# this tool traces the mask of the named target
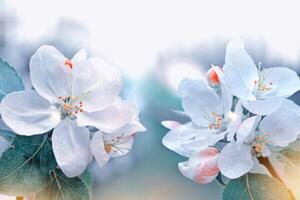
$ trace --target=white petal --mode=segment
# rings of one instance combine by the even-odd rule
[[[254,81],[258,81],[258,72],[255,64],[245,49],[242,39],[236,39],[229,42],[227,46],[225,59],[224,74],[224,79],[227,87],[231,92],[234,95],[242,99],[249,100],[254,100],[252,93],[254,86]]]
[[[242,101],[242,105],[249,111],[254,114],[263,115],[267,115],[272,113],[279,109],[280,105],[281,106],[283,99],[282,97],[272,97],[270,98],[265,99],[250,101]]]
[[[160,123],[165,127],[169,129],[172,129],[177,127],[181,125],[179,122],[175,121],[164,121]]]
[[[83,96],[84,108],[88,112],[101,110],[107,107],[112,104],[114,99],[118,96],[121,90],[122,84],[122,80],[120,72],[114,67],[97,58],[90,58],[85,61],[80,63],[74,68],[73,72],[73,90],[72,92],[73,96]]]
[[[279,146],[284,147],[293,142],[296,140],[300,132],[300,113],[299,115],[300,109],[298,105],[297,105],[293,102],[289,100],[285,100],[282,105],[277,111],[272,114],[265,117],[262,121],[259,128],[260,132],[264,134],[268,134],[269,136],[267,137],[270,143],[275,146]]]
[[[75,177],[81,175],[85,170],[89,164],[91,152],[90,151],[90,141],[89,132],[87,128],[81,127],[77,127],[74,123],[70,121],[64,120],[55,128],[53,132],[52,139],[53,151],[57,162],[60,168],[66,176],[71,177]]]
[[[116,134],[123,137],[130,136],[137,134],[139,132],[145,132],[146,130],[146,129],[138,120],[134,120],[130,122],[124,126],[119,129],[113,132]]]
[[[59,110],[54,106],[50,104],[47,100],[40,96],[37,92],[32,90],[33,91],[22,91],[11,93],[4,98],[1,103],[1,115],[4,122],[14,131],[18,134],[23,135],[30,135],[41,134],[46,132],[57,126],[61,119]]]
[[[137,114],[137,109],[135,105],[130,102],[117,99],[112,105],[107,108],[103,110],[89,113],[90,112],[85,112],[78,114],[77,119],[77,124],[80,126],[92,126],[97,128],[105,132],[112,132],[124,126],[128,123],[132,121]]]
[[[110,157],[108,153],[106,153],[104,144],[103,137],[101,131],[99,131],[95,133],[91,141],[91,151],[94,156],[97,163],[100,167],[104,165],[109,161]]]
[[[242,143],[247,140],[248,141],[255,138],[254,133],[254,132],[256,128],[255,125],[257,125],[257,116],[253,116],[253,117],[248,118],[242,122],[242,123],[239,127],[236,134],[236,138],[238,143]]]
[[[208,127],[209,122],[208,118],[211,118],[211,112],[215,112],[222,115],[223,113],[223,105],[219,97],[213,89],[206,85],[205,81],[199,80],[194,80],[184,79],[181,83],[179,87],[180,96],[182,97],[182,104],[185,111],[191,118],[193,122],[200,126]]]
[[[31,57],[30,64],[30,75],[32,84],[36,91],[45,98],[51,102],[57,102],[59,96],[70,96],[71,92],[72,74],[71,69],[67,66],[65,64],[66,59],[58,50],[51,46],[44,45],[37,50],[35,54]]]
[[[87,58],[87,54],[85,49],[82,49],[76,53],[71,60],[74,65],[74,67],[80,63],[86,60]]]
[[[222,174],[228,178],[233,179],[237,178],[249,172],[252,168],[254,164],[251,153],[251,147],[245,145],[241,145],[239,149],[238,145],[234,142],[231,142],[224,147],[221,152],[218,159],[218,165]]]
[[[211,145],[213,145],[220,140],[224,138],[224,134],[217,134],[207,129],[209,128],[201,128],[197,127],[194,123],[190,122],[189,123],[181,125],[169,131],[164,137],[162,141],[163,145],[170,149],[171,150],[183,156],[190,157],[192,153],[196,151],[207,147]]]
[[[268,68],[263,70],[263,75],[264,73],[265,77],[264,83],[268,85],[268,84],[272,83],[272,89],[264,94],[264,92],[262,97],[271,97],[275,96],[284,97],[288,97],[292,95],[299,90],[300,90],[300,80],[296,72],[288,68],[282,67],[276,67],[274,68]]]
[[[240,100],[236,105],[234,112],[229,111],[226,115],[225,115],[228,122],[227,127],[227,132],[228,132],[227,136],[227,140],[229,141],[233,141],[235,135],[238,128],[241,124],[242,119],[243,115],[243,109],[241,105],[241,104]]]

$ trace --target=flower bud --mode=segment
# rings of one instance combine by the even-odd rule
[[[215,147],[210,147],[203,149],[194,153],[190,158],[188,161],[184,162],[178,164],[178,167],[181,173],[185,176],[200,184],[204,184],[212,182],[217,176],[219,172],[218,164],[217,160],[219,152],[218,151]]]
[[[219,85],[220,83],[220,79],[217,72],[215,71],[218,70],[221,72],[224,70],[221,67],[217,66],[215,67],[213,67],[208,70],[206,74],[206,78],[209,84],[214,87]]]

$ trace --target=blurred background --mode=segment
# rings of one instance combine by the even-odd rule
[[[94,194],[94,200],[183,200],[216,200],[221,199],[222,187],[215,182],[207,185],[197,185],[180,174],[177,168],[177,163],[187,159],[162,147],[161,140],[168,130],[159,125],[162,120],[186,120],[171,110],[181,110],[181,103],[177,93],[177,87],[183,77],[199,78],[203,76],[211,64],[222,65],[224,61],[226,43],[232,38],[239,37],[244,39],[248,50],[253,57],[256,63],[262,62],[262,66],[285,66],[300,70],[300,29],[297,24],[300,14],[297,1],[204,1],[150,0],[152,1],[134,0],[121,1],[117,0],[80,0],[76,1],[66,0],[0,0],[0,57],[8,62],[17,69],[23,79],[27,89],[31,88],[28,66],[30,57],[38,47],[44,44],[53,45],[70,58],[80,48],[85,48],[89,55],[97,55],[117,66],[122,72],[124,76],[124,85],[122,95],[127,99],[135,101],[141,109],[141,120],[149,131],[138,136],[132,152],[126,156],[111,161],[102,169],[93,164],[90,169],[93,174],[95,183]],[[297,93],[293,98],[300,103]]]

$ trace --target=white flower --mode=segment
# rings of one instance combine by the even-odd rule
[[[256,128],[259,120],[256,116],[249,118],[243,122],[236,134],[236,141],[231,142],[223,148],[219,156],[218,163],[221,173],[227,177],[232,179],[237,178],[245,174],[251,170],[257,162],[256,159],[261,156],[269,156],[273,150],[276,150],[275,147],[285,147],[296,140],[299,134],[300,126],[300,108],[296,104],[289,100],[284,100],[283,104],[278,110],[262,119],[258,126],[257,131]]]
[[[6,96],[1,103],[1,115],[4,122],[14,131],[18,134],[26,136],[40,134],[50,131],[54,128],[52,137],[53,149],[58,165],[67,176],[72,177],[80,175],[86,168],[91,159],[89,130],[84,126],[92,126],[106,132],[112,132],[124,126],[133,120],[137,112],[136,108],[133,104],[118,98],[122,86],[121,76],[118,70],[99,59],[94,57],[88,59],[85,50],[80,51],[70,60],[66,59],[58,50],[51,46],[41,46],[32,57],[30,61],[30,75],[33,86],[35,90],[14,92]]]
[[[232,96],[227,94],[225,90],[223,90],[221,95],[218,94],[202,80],[192,80],[184,79],[180,85],[180,95],[182,98],[182,103],[184,110],[192,120],[192,121],[185,124],[176,126],[169,131],[163,139],[163,144],[168,148],[184,156],[189,157],[196,151],[200,150],[209,146],[213,145],[224,138],[227,134],[233,137],[235,131],[241,122],[241,116],[242,114],[240,104],[236,107],[236,112],[231,112],[232,100]]]
[[[91,150],[99,166],[102,166],[108,162],[111,157],[117,157],[122,156],[126,154],[131,150],[134,139],[135,134],[138,132],[142,132],[146,130],[143,125],[138,122],[138,120],[133,120],[133,121],[129,123],[112,133],[107,133],[99,131],[95,133],[92,139],[91,144]]]
[[[278,109],[281,105],[284,98],[290,96],[300,89],[300,82],[299,78],[295,72],[289,68],[281,67],[262,69],[258,69],[253,61],[246,51],[241,39],[231,40],[227,46],[224,69],[224,78],[226,86],[233,95],[241,99],[243,105],[246,109],[255,114],[264,115],[270,114]]]

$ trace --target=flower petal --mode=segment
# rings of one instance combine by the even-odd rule
[[[65,61],[67,60],[58,50],[51,46],[44,45],[37,50],[35,54],[31,57],[30,64],[30,75],[32,84],[36,91],[42,96],[51,102],[54,103],[58,102],[58,96],[70,96],[71,92],[72,76],[72,71],[69,67],[65,65]]]
[[[209,128],[200,128],[190,121],[189,123],[184,124],[170,130],[164,137],[162,141],[163,145],[167,147],[169,149],[183,156],[189,157],[193,154],[192,153],[196,151],[207,147],[211,145],[213,145],[220,140],[224,138],[224,134],[217,134],[207,129]]]
[[[279,109],[279,108],[282,104],[283,98],[281,97],[270,97],[270,98],[258,100],[250,101],[242,101],[242,105],[249,111],[254,114],[263,115],[267,115],[272,113]]]
[[[260,124],[260,125],[259,129],[261,133],[266,134],[268,135],[267,139],[272,145],[277,146],[284,147],[293,142],[296,140],[300,132],[300,122],[299,124],[300,118],[300,107],[290,100],[285,100],[282,105],[277,111],[272,114],[265,117]]]
[[[94,156],[97,163],[100,167],[104,166],[109,160],[110,159],[110,155],[105,151],[105,148],[102,133],[103,132],[99,131],[95,133],[91,141],[91,146],[90,144],[91,150],[91,151],[93,155]]]
[[[257,122],[257,118],[260,118],[256,116],[252,116],[254,117],[250,117],[243,121],[241,125],[239,127],[236,134],[237,143],[241,144],[242,143],[247,140],[248,141],[252,139],[254,139],[255,135],[254,136],[254,131],[256,128]]]
[[[273,97],[275,96],[280,97],[288,97],[292,95],[299,90],[300,90],[300,80],[296,72],[288,68],[282,67],[274,67],[276,68],[271,68],[263,69],[262,73],[265,74],[265,78],[264,83],[268,85],[268,84],[272,83],[272,89],[264,93],[263,92],[262,98]]]
[[[71,177],[75,177],[80,175],[84,172],[87,167],[89,163],[91,154],[90,149],[90,138],[88,129],[81,127],[77,127],[74,123],[70,121],[65,120],[60,123],[58,127],[55,128],[53,132],[52,139],[53,151],[57,162],[60,168],[66,176]]]
[[[206,85],[205,81],[199,80],[194,80],[184,79],[181,83],[179,87],[180,96],[182,97],[182,104],[185,111],[191,118],[193,122],[200,126],[208,127],[210,122],[209,118],[211,118],[211,112],[215,112],[221,115],[223,114],[223,105],[219,97],[213,89]]]
[[[74,65],[74,67],[80,63],[86,60],[87,58],[87,54],[85,49],[82,49],[76,53],[71,60]]]
[[[102,110],[112,104],[114,100],[119,94],[121,90],[122,84],[122,80],[120,72],[114,67],[97,58],[90,58],[85,61],[80,63],[74,68],[73,81],[73,87],[72,96],[83,96],[84,109],[89,112]]]
[[[105,109],[100,111],[94,112],[87,112],[79,113],[77,117],[77,122],[78,126],[92,126],[97,128],[105,132],[112,132],[124,126],[128,123],[132,121],[137,114],[137,109],[135,105],[130,102],[117,99],[112,105]]]
[[[251,153],[251,147],[245,145],[241,145],[240,148],[238,146],[236,142],[231,142],[224,147],[221,152],[218,159],[218,165],[222,174],[228,178],[233,179],[237,178],[245,174],[251,170],[254,164]]]
[[[227,87],[231,92],[234,95],[242,99],[249,100],[254,100],[255,98],[252,93],[254,86],[254,81],[258,81],[258,72],[255,64],[245,49],[243,41],[240,39],[236,39],[229,42],[227,46],[225,59],[224,74],[224,79]]]
[[[50,104],[47,100],[40,96],[37,92],[32,90],[33,91],[23,91],[15,92],[11,93],[4,98],[1,103],[1,115],[4,122],[14,131],[18,134],[27,136],[32,135],[45,133],[53,128],[58,125],[61,119],[59,110],[54,106]]]
[[[204,184],[211,182],[216,178],[219,172],[217,159],[218,157],[218,151],[216,148],[212,147],[208,147],[208,148],[200,150],[201,151],[196,152],[190,157],[189,161],[180,163],[179,162],[178,167],[181,173],[188,178],[191,179],[197,183]]]
[[[183,125],[182,124],[176,121],[162,121],[161,123],[164,127],[168,129],[172,129],[181,126],[179,125]]]

